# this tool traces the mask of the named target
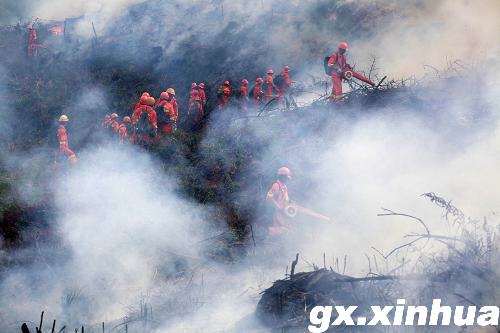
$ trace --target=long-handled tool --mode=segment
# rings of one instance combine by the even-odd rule
[[[311,209],[306,208],[295,204],[291,204],[287,206],[286,206],[284,210],[285,214],[289,217],[291,218],[295,218],[299,213],[308,216],[316,218],[322,220],[330,222],[332,221],[332,219]]]

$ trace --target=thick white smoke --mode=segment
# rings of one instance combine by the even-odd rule
[[[179,195],[176,180],[163,173],[153,160],[145,153],[126,146],[106,146],[79,153],[80,162],[77,168],[66,174],[62,171],[52,180],[56,194],[55,203],[58,213],[51,222],[62,242],[56,249],[53,244],[43,244],[32,254],[39,257],[35,264],[10,271],[1,285],[2,315],[21,320],[27,320],[38,317],[40,309],[48,309],[47,317],[59,318],[69,324],[91,323],[125,317],[129,305],[138,304],[140,300],[156,283],[160,266],[163,274],[173,274],[178,270],[177,265],[181,258],[198,256],[196,243],[206,236],[208,225],[204,216],[204,209],[184,199]]]
[[[8,272],[0,288],[1,304],[0,317],[12,331],[17,330],[19,321],[37,318],[41,309],[48,309],[47,318],[60,318],[73,325],[117,320],[129,313],[129,308],[145,297],[167,313],[164,299],[180,293],[174,305],[193,306],[198,302],[192,299],[184,300],[182,294],[194,295],[203,302],[197,316],[174,317],[165,325],[164,332],[202,331],[207,332],[230,331],[244,323],[258,300],[258,292],[283,275],[295,252],[302,255],[297,270],[310,269],[309,263],[322,264],[324,252],[330,267],[333,258],[348,255],[347,273],[357,275],[366,274],[365,253],[373,254],[371,246],[387,251],[400,244],[403,234],[419,230],[419,225],[401,219],[376,217],[382,207],[423,217],[433,231],[447,233],[447,225],[440,219],[441,211],[419,196],[422,192],[433,191],[444,196],[473,217],[480,218],[498,207],[500,179],[497,174],[500,133],[496,124],[468,133],[470,126],[458,127],[455,119],[474,122],[468,115],[471,110],[460,107],[467,96],[457,94],[455,103],[445,105],[438,124],[432,124],[432,118],[415,116],[405,110],[386,110],[343,125],[332,123],[333,132],[296,131],[292,128],[289,134],[303,148],[276,162],[286,148],[276,141],[259,159],[270,166],[268,172],[273,175],[275,163],[290,164],[297,180],[308,179],[315,185],[301,203],[333,217],[335,221],[330,225],[308,220],[296,220],[291,237],[281,242],[285,251],[276,257],[258,242],[256,260],[231,266],[207,264],[200,250],[200,241],[212,235],[205,209],[178,195],[177,180],[159,170],[158,163],[144,152],[126,147],[107,146],[78,152],[80,163],[77,169],[55,180],[57,217],[52,218],[64,245],[54,248],[45,243],[24,255],[37,257],[35,266],[22,267]],[[486,1],[475,4],[464,1],[447,1],[443,3],[406,6],[390,1],[379,5],[396,14],[383,19],[386,25],[367,37],[352,40],[350,58],[365,68],[372,56],[376,57],[381,73],[397,76],[420,74],[424,64],[441,66],[448,59],[460,58],[466,63],[482,62],[498,56],[498,1]],[[187,36],[207,30],[207,39],[221,31],[230,20],[248,19],[248,25],[254,24],[265,13],[269,13],[273,6],[268,2],[252,6],[222,1],[208,5],[204,2],[183,2],[168,8],[174,12],[170,25],[183,24],[196,27],[185,32]],[[98,31],[109,29],[113,21],[132,1],[54,3],[42,1],[32,8],[30,15],[59,19],[70,16],[86,15],[80,34],[92,35],[88,22],[93,20]],[[299,34],[289,23],[295,20],[276,10],[276,17],[285,20],[276,24],[268,43],[303,57],[307,42],[314,39],[325,48],[309,51],[316,60],[302,59],[319,64],[324,51],[332,49],[343,36],[328,34],[329,29],[318,27]],[[214,11],[226,19],[209,24],[213,31],[187,20],[183,12],[197,5],[205,16]],[[494,78],[485,82],[484,97],[494,115],[498,113],[499,83]],[[170,285],[162,279],[189,270],[195,271],[192,282],[179,292],[179,285]],[[254,130],[259,135],[273,132],[273,128],[259,126]],[[150,23],[146,19],[137,25],[141,31]],[[374,4],[367,1],[355,5],[362,7]],[[454,119],[448,127],[442,118]],[[324,142],[322,135],[331,137],[331,142]],[[308,4],[300,9],[312,8],[313,4]],[[333,18],[325,26],[338,22]],[[276,63],[286,62],[277,56]],[[176,43],[168,50],[175,52]],[[251,331],[247,326],[239,331]],[[264,193],[252,193],[263,197]]]

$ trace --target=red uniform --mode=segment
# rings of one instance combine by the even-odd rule
[[[199,91],[198,89],[193,89],[191,92],[188,111],[189,114],[194,113],[194,117],[198,119],[202,117],[203,115],[203,111],[202,100],[200,96]]]
[[[173,106],[176,117],[176,119],[178,119],[179,113],[178,108],[178,104],[175,97],[173,95],[169,95],[169,99],[166,100]]]
[[[120,143],[123,143],[127,141],[128,135],[127,131],[128,133],[127,127],[125,123],[123,123],[119,125],[119,130],[118,130],[120,141]]]
[[[152,110],[154,113],[154,109],[151,106],[147,105],[142,105],[142,104],[137,108],[135,109],[132,115],[131,120],[133,124],[136,124],[143,112],[148,112],[149,114]]]
[[[228,104],[231,93],[231,91],[229,87],[225,87],[223,91],[224,92],[223,96],[223,100],[224,106],[228,106],[226,105]]]
[[[139,140],[147,143],[152,141],[152,137],[156,136],[157,124],[157,115],[155,111],[151,106],[147,105],[141,105],[141,107],[137,108],[134,112],[132,116],[132,122],[136,128],[136,134],[134,138],[135,141]],[[148,123],[148,129],[138,128],[139,121],[144,113],[148,114],[147,115]]]
[[[289,71],[285,69],[283,69],[280,73],[284,80],[283,85],[282,84],[279,88],[278,86],[278,95],[282,100],[282,98],[286,93],[287,89],[291,86],[292,82],[290,79]]]
[[[228,105],[231,93],[231,90],[229,85],[224,85],[222,89],[222,92],[218,99],[218,109],[221,110],[227,106]]]
[[[247,111],[247,107],[248,93],[247,86],[246,84],[242,84],[242,85],[240,88],[241,107],[241,109],[242,113],[243,112]]]
[[[119,130],[119,126],[120,126],[118,122],[119,121],[113,120],[111,120],[111,129],[113,133],[117,134]]]
[[[28,46],[28,56],[32,56],[36,55],[36,49],[37,45],[36,44],[37,38],[37,34],[35,29],[31,27],[29,27]]]
[[[206,105],[207,100],[206,96],[205,91],[203,88],[199,88],[199,92],[200,98],[202,102],[203,106]]]
[[[342,73],[346,66],[346,56],[337,51],[337,52],[333,53],[328,62],[328,66],[332,69],[331,75],[332,83],[332,92],[330,98],[330,102],[340,103],[342,95]]]
[[[170,134],[174,131],[176,127],[177,117],[177,112],[176,114],[175,109],[173,106],[170,101],[164,101],[164,103],[162,104],[164,115],[168,120],[168,122],[162,123],[160,126],[160,130],[161,134]]]
[[[245,97],[246,98],[248,94],[247,86],[246,85],[242,85],[240,88],[240,95],[241,97]]]
[[[57,136],[59,143],[59,151],[69,158],[67,159],[71,162],[77,161],[76,160],[76,156],[73,151],[69,148],[68,137],[67,132],[65,126],[61,124],[58,128],[57,132]]]
[[[252,97],[255,103],[255,105],[259,105],[260,104],[262,99],[261,98],[263,93],[261,83],[257,82],[255,85],[255,86],[252,93]]]
[[[271,100],[273,98],[274,94],[275,87],[273,77],[272,75],[268,74],[266,78],[266,82],[267,86],[265,93],[265,97],[267,101]]]
[[[285,207],[289,204],[290,200],[289,199],[288,190],[286,184],[277,180],[271,187],[268,191],[266,199],[271,202],[275,205],[275,211],[273,215],[273,223],[268,229],[270,234],[279,234],[288,231],[288,218],[284,212]]]
[[[153,128],[157,129],[157,114],[152,108],[151,110],[148,114],[149,125]]]

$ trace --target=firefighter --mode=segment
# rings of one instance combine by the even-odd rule
[[[274,212],[271,226],[268,227],[269,234],[272,235],[282,234],[288,230],[288,217],[285,212],[285,209],[290,205],[290,200],[286,183],[291,179],[291,172],[289,168],[285,167],[278,168],[277,179],[270,188],[267,193],[266,200],[271,204],[274,209]]]
[[[166,91],[161,93],[159,98],[154,107],[154,109],[157,115],[157,122],[159,131],[158,132],[158,137],[163,137],[164,129],[167,125],[169,121],[168,117],[166,116],[164,106],[167,102],[167,100],[169,96],[167,92]]]
[[[256,82],[252,92],[252,99],[253,99],[256,106],[259,106],[262,102],[262,98],[263,100],[264,93],[262,89],[263,79],[259,77],[259,78],[256,79]]]
[[[36,55],[36,54],[37,48],[36,50],[37,44],[36,46],[37,40],[37,35],[36,31],[33,26],[34,25],[30,23],[27,28],[28,28],[29,32],[28,39],[28,46],[27,48],[28,56],[32,56]]]
[[[202,108],[204,109],[206,105],[207,101],[205,90],[205,84],[203,83],[201,83],[198,85],[199,89],[200,98],[202,102]]]
[[[168,120],[168,122],[165,127],[164,125],[163,132],[165,134],[170,134],[174,132],[177,128],[177,121],[178,115],[170,101],[168,101],[163,105],[164,111],[163,111]]]
[[[279,85],[278,86],[278,95],[280,99],[281,104],[282,103],[284,99],[284,95],[285,95],[288,89],[288,88],[295,82],[290,79],[290,74],[289,76],[290,69],[288,65],[286,65],[282,70],[280,73],[282,83],[281,81]]]
[[[248,97],[248,90],[247,86],[249,82],[245,79],[243,79],[241,84],[240,91],[240,109],[242,112],[246,112],[247,111]]]
[[[153,108],[155,104],[155,99],[151,97],[141,96],[141,102],[144,98],[145,105],[141,103],[141,106],[134,111],[132,118],[132,122],[134,126],[135,130],[135,136],[134,140],[137,142],[144,143],[148,144],[153,142],[157,135],[157,114]]]
[[[268,101],[272,99],[275,95],[275,92],[278,90],[275,84],[273,78],[274,72],[271,68],[267,71],[267,75],[265,83],[266,84],[265,95],[265,100]]]
[[[110,127],[113,134],[118,134],[119,130],[118,114],[114,113],[112,113],[110,117]]]
[[[122,122],[119,126],[119,135],[120,143],[122,144],[128,141],[132,141],[132,132],[131,119],[129,116],[125,116],[124,118],[123,116]]]
[[[118,132],[120,140],[120,143],[123,144],[128,141],[130,141],[129,135],[131,134],[130,127],[131,126],[129,126],[131,122],[130,117],[126,116],[128,117],[123,117],[122,122],[118,128]]]
[[[176,121],[175,111],[172,103],[172,99],[169,98],[169,94],[166,92],[161,92],[160,99],[155,109],[157,116],[158,125],[159,131],[159,137],[162,137],[173,132],[175,126],[174,122]]]
[[[132,124],[135,124],[139,118],[143,110],[145,110],[145,106],[147,106],[149,97],[144,95],[143,95],[140,100],[138,104],[134,109],[131,120],[132,120]]]
[[[165,92],[161,92],[160,96],[156,103],[154,107],[155,109],[161,106],[165,103],[168,98],[168,94],[165,90]]]
[[[111,124],[111,116],[108,114],[106,114],[102,122],[102,127],[105,129],[109,129],[109,128]]]
[[[190,96],[189,94],[188,111],[188,116],[192,115],[192,112],[190,111],[193,111],[195,107],[194,102],[195,98],[198,100],[200,100],[199,95],[198,88],[197,84],[193,82],[191,85]]]
[[[134,110],[144,104],[141,103],[142,98],[145,97],[151,97],[149,93],[148,92],[144,92],[141,96],[141,98],[134,108]]]
[[[176,115],[176,118],[177,120],[179,115],[178,104],[175,97],[175,90],[172,88],[168,88],[166,92],[169,94],[169,98],[167,99],[173,107]]]
[[[190,102],[189,105],[188,114],[191,114],[196,122],[200,121],[203,116],[203,107],[201,98],[198,89],[193,89],[191,92]]]
[[[65,115],[61,115],[59,118],[59,126],[57,130],[57,136],[59,147],[58,152],[55,154],[61,155],[61,154],[66,156],[67,160],[70,165],[75,165],[77,161],[76,155],[69,147],[68,136],[66,128],[69,118]]]
[[[218,110],[220,111],[228,105],[231,93],[230,83],[229,81],[225,81],[223,85],[219,88],[218,95]]]
[[[345,42],[341,42],[338,46],[338,51],[332,54],[328,62],[328,67],[331,72],[332,88],[332,92],[328,100],[332,103],[341,103],[342,97],[342,84],[343,72],[346,68],[347,64],[346,59],[346,54],[348,50],[348,44]]]

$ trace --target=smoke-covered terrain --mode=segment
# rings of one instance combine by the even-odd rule
[[[500,272],[498,204],[500,200],[500,144],[499,110],[500,8],[498,1],[266,1],[249,2],[211,1],[0,1],[0,142],[0,332],[18,332],[25,321],[33,332],[44,310],[44,333],[56,318],[56,332],[64,326],[68,332],[85,325],[86,332],[101,332],[103,321],[108,332],[242,332],[307,331],[301,322],[268,321],[256,310],[262,293],[278,279],[290,280],[291,261],[300,253],[295,273],[323,268],[354,277],[419,275],[419,279],[384,285],[385,302],[394,302],[397,295],[425,305],[436,295],[453,305],[497,305],[500,301]],[[175,88],[180,106],[179,130],[153,147],[117,144],[102,133],[101,122],[105,114],[129,115],[144,90],[156,97],[169,86]],[[242,115],[236,104],[220,113],[215,111],[217,85],[228,79],[235,90],[244,77],[252,83],[270,67],[277,72],[287,64],[297,85],[294,97],[299,107],[287,112],[272,110]],[[294,172],[289,188],[292,199],[333,219],[330,223],[308,217],[296,217],[287,236],[269,239],[266,228],[272,213],[264,198],[278,168],[286,165]],[[377,82],[386,77],[379,89],[354,89],[343,105],[333,107],[324,102],[326,78],[321,64],[343,39],[349,41],[348,63]],[[67,171],[54,168],[50,137],[55,135],[55,122],[62,113],[68,115],[71,148],[78,154],[78,166]],[[194,126],[185,120],[191,81],[207,84],[207,112],[201,123]],[[33,22],[43,46],[36,57],[26,57],[27,23]],[[495,332],[496,327],[437,327],[426,331]],[[422,194],[431,192],[448,200],[440,206]],[[64,26],[62,37],[49,32],[55,26]],[[422,219],[424,226],[414,218],[388,214],[388,210]],[[426,237],[412,245],[412,232]],[[388,331],[412,332],[389,326]],[[353,303],[363,297],[353,292]]]

